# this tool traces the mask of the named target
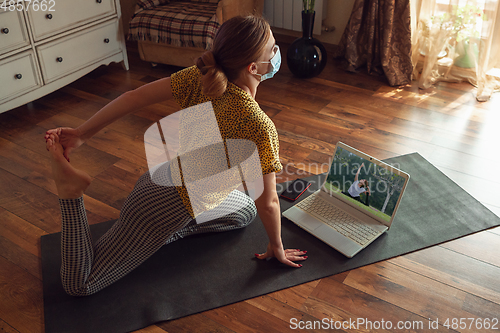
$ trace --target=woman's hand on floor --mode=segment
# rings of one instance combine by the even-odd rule
[[[269,243],[267,247],[267,251],[262,254],[254,254],[259,259],[264,259],[274,257],[284,264],[297,268],[303,265],[295,263],[292,261],[302,261],[308,259],[305,255],[308,251],[302,251],[298,249],[283,249],[283,245],[274,247]]]
[[[69,155],[72,150],[82,145],[85,141],[82,137],[81,133],[76,129],[71,128],[67,127],[59,127],[59,128],[48,130],[46,133],[45,138],[46,142],[50,134],[56,134],[59,138],[59,142],[62,146],[64,150],[64,156],[69,162]]]

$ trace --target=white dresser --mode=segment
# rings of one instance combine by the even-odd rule
[[[103,64],[107,65],[112,62],[121,62],[124,69],[129,70],[124,35],[122,31],[120,4],[119,0],[46,0],[17,2],[0,0],[0,113],[28,103],[54,91],[74,81]]]

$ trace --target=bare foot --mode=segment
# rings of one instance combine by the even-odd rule
[[[55,134],[50,134],[46,141],[46,149],[50,152],[52,157],[51,161],[53,177],[55,181],[59,198],[64,199],[75,199],[81,197],[86,189],[91,184],[91,177],[86,173],[73,167],[66,159],[63,154],[63,148],[59,142],[59,137]]]

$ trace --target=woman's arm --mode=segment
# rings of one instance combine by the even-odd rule
[[[359,174],[361,170],[361,169],[364,165],[364,163],[362,163],[357,171],[357,173],[356,173],[354,181],[357,181],[359,176]]]
[[[125,93],[109,103],[83,124],[77,128],[84,140],[89,138],[108,125],[122,117],[143,107],[164,101],[172,98],[172,94],[170,81],[170,77],[160,79]]]
[[[80,146],[85,141],[90,138],[103,128],[122,117],[143,107],[163,101],[172,98],[172,94],[170,81],[170,77],[166,77],[142,86],[134,90],[126,92],[105,106],[84,123],[76,129],[65,127],[48,130],[45,136],[46,141],[51,133],[58,135],[60,142],[64,149],[64,156],[69,162],[69,155],[72,150]]]
[[[255,202],[257,209],[259,215],[265,228],[269,238],[269,242],[266,253],[255,255],[260,259],[265,259],[269,257],[275,257],[281,262],[293,267],[299,267],[303,266],[292,261],[308,259],[303,255],[307,252],[294,249],[284,249],[281,238],[281,216],[279,200],[276,190],[276,177],[274,172],[263,176],[263,183],[264,187],[261,196],[256,199]]]

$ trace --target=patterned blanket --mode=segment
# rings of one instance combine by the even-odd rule
[[[209,49],[216,32],[220,25],[216,15],[217,4],[214,0],[197,2],[191,1],[167,2],[164,0],[161,1],[143,0],[139,2],[139,9],[130,22],[129,29],[128,40],[139,40],[170,44],[174,46],[191,47],[196,47]]]

